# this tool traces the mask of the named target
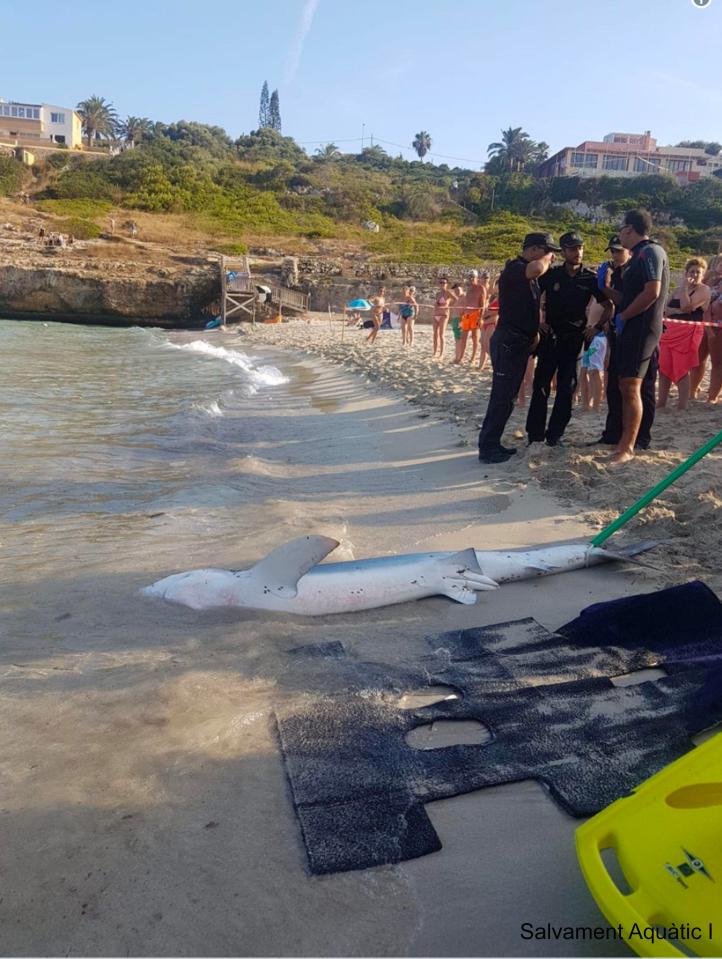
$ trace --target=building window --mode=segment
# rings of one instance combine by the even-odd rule
[[[598,154],[594,153],[580,153],[574,152],[572,155],[572,166],[577,167],[597,167]]]
[[[25,108],[23,107],[18,107],[18,117],[21,118],[25,118]]]
[[[40,112],[38,108],[33,108],[33,118],[36,119],[40,119]]]
[[[688,169],[688,161],[684,159],[670,159],[667,163],[668,170],[677,172],[684,171]]]
[[[627,156],[605,155],[603,158],[603,170],[627,170]]]
[[[634,172],[649,173],[654,173],[656,168],[660,168],[662,161],[660,157],[650,158],[635,157]]]
[[[65,122],[65,113],[51,112],[51,123],[64,124]]]
[[[12,107],[11,108],[11,116],[13,117],[17,117],[18,115],[18,108],[14,106]]]

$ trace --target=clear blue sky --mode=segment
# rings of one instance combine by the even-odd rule
[[[279,89],[284,133],[300,141],[336,141],[345,150],[354,150],[364,122],[366,135],[408,146],[417,130],[426,129],[433,137],[433,152],[470,161],[458,165],[479,166],[502,127],[519,126],[554,150],[615,131],[651,132],[662,145],[685,139],[722,140],[722,0],[711,0],[704,10],[687,0],[460,0],[446,5],[436,0],[234,0],[125,0],[119,3],[0,0],[4,40],[0,76],[0,98],[72,105],[94,93],[112,101],[122,117],[130,114],[168,122],[182,118],[220,125],[234,137],[257,127],[258,98],[263,79]]]

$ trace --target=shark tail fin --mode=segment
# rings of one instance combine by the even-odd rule
[[[497,589],[499,584],[482,573],[473,547],[451,555],[440,561],[442,569],[442,580],[443,588],[439,591],[444,595],[460,603],[469,605],[475,603],[477,598],[476,592]]]
[[[654,564],[638,559],[639,555],[667,542],[659,539],[658,541],[645,541],[612,548],[604,547],[591,547],[590,555],[632,564],[657,571],[662,569]]]
[[[297,596],[297,585],[301,577],[328,555],[340,544],[337,540],[323,536],[308,535],[290,541],[278,547],[251,568],[249,572],[262,588],[276,595],[291,598]]]

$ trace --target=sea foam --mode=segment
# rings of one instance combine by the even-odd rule
[[[210,344],[202,340],[198,340],[185,344],[167,344],[172,348],[207,356],[216,359],[222,360],[240,369],[245,373],[244,384],[245,388],[253,392],[262,387],[277,386],[288,382],[288,378],[282,374],[280,370],[272,366],[256,367],[252,358],[241,352]]]

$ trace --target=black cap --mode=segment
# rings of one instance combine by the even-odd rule
[[[610,237],[608,246],[605,249],[609,251],[617,250],[621,250],[625,249],[620,240],[619,236],[616,234]]]
[[[567,247],[575,247],[584,245],[584,241],[581,235],[578,232],[573,231],[563,234],[560,238],[560,245],[562,248]]]
[[[526,235],[523,244],[523,250],[533,246],[542,246],[546,247],[548,251],[561,252],[561,247],[554,242],[554,239],[550,233],[535,232]]]

